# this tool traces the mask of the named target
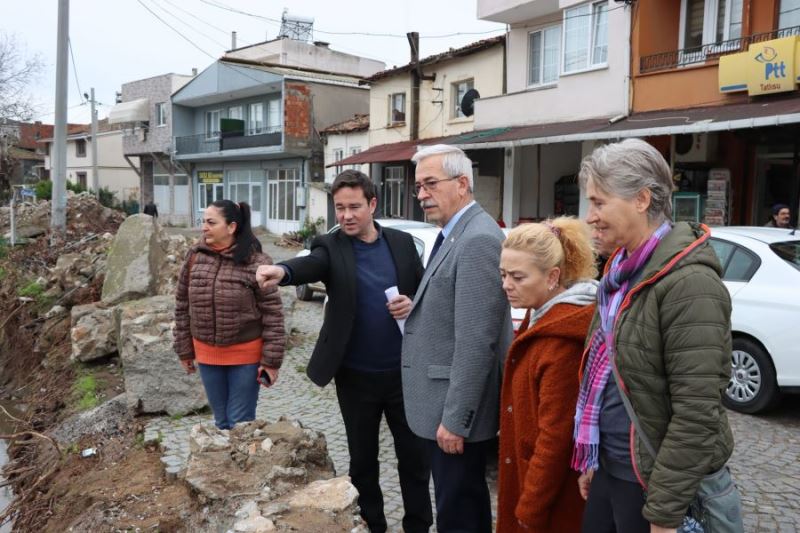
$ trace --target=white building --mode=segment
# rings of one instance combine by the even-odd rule
[[[136,173],[127,163],[123,155],[123,132],[119,129],[110,129],[105,119],[98,122],[97,147],[98,188],[107,188],[114,193],[117,201],[139,201],[139,179]],[[67,155],[66,159],[67,179],[88,189],[93,189],[92,178],[92,143],[89,125],[70,126],[70,133],[67,138]],[[51,153],[53,142],[52,137],[38,141],[46,145],[45,169],[51,171]]]

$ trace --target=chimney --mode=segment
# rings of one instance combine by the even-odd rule
[[[232,30],[231,35],[231,48],[232,50],[236,50],[237,46],[237,32]]]

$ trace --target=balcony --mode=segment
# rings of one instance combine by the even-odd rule
[[[748,46],[755,43],[781,38],[800,35],[800,26],[795,26],[752,35],[706,45],[645,56],[640,58],[640,73],[643,74],[674,69],[675,68],[695,64],[701,64],[710,59],[714,59],[721,56],[741,52],[747,50]]]
[[[255,148],[279,146],[282,141],[282,134],[280,126],[279,127],[263,128],[257,131],[238,131],[224,132],[215,137],[210,137],[206,134],[201,134],[186,136],[176,137],[176,155],[181,156],[218,152],[229,150]]]

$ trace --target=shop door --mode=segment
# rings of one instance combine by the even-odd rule
[[[795,212],[798,200],[796,186],[798,172],[791,158],[770,157],[759,158],[757,182],[758,190],[756,203],[753,207],[754,219],[751,223],[758,226],[765,224],[770,219],[772,206],[778,203],[790,205],[794,223],[795,219]]]
[[[228,175],[229,183],[229,198],[236,203],[245,202],[251,207],[251,226],[255,228],[264,225],[263,200],[263,171],[230,171]]]

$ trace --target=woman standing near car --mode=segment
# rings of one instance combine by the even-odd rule
[[[729,294],[719,278],[720,265],[708,242],[709,228],[695,223],[671,223],[672,178],[669,166],[657,150],[642,140],[632,139],[598,148],[581,163],[580,180],[590,203],[587,217],[601,248],[616,250],[609,259],[598,293],[598,304],[582,366],[580,391],[575,416],[575,448],[571,465],[582,474],[579,483],[583,497],[588,497],[582,531],[596,533],[615,532],[638,533],[675,531],[681,525],[703,479],[714,472],[729,476],[723,468],[733,450],[733,439],[721,398],[730,376],[731,339]],[[634,418],[628,415],[627,400]]]
[[[578,474],[568,467],[572,449],[573,409],[578,393],[577,375],[587,331],[593,314],[597,288],[595,262],[588,225],[576,219],[561,217],[544,223],[524,224],[512,230],[503,244],[500,267],[504,290],[511,305],[517,308],[528,308],[528,313],[507,355],[501,394],[497,533],[525,531],[568,533],[579,531],[584,504],[577,487]]]
[[[266,385],[275,383],[284,356],[285,334],[281,298],[276,288],[261,289],[256,282],[256,270],[259,265],[272,264],[270,257],[263,253],[260,243],[252,232],[248,203],[235,203],[229,200],[220,200],[209,205],[204,212],[201,241],[190,249],[180,274],[176,297],[174,347],[185,370],[191,374],[198,368],[218,429],[229,429],[239,422],[254,420],[260,380]]]

